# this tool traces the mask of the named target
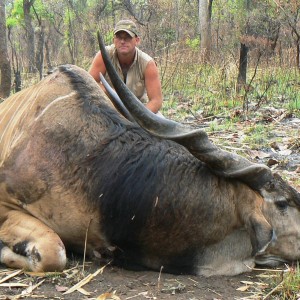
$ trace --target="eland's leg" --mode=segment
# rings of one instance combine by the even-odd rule
[[[19,211],[10,211],[7,215],[6,219],[2,224],[0,228],[0,262],[11,268],[18,268],[33,271],[61,271],[65,268],[66,262],[66,254],[64,244],[56,233],[50,228],[34,217]]]

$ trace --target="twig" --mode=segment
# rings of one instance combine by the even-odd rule
[[[79,289],[83,286],[88,283],[95,277],[100,273],[101,275],[103,272],[103,271],[108,264],[110,264],[110,261],[109,263],[102,267],[92,274],[90,274],[83,279],[72,287],[62,294],[69,294]]]
[[[22,270],[18,270],[14,272],[0,280],[0,284],[12,278],[13,277],[17,276],[18,275],[24,271]]]
[[[195,283],[193,284],[198,284],[199,282],[191,278],[187,278],[190,280],[193,282]]]
[[[215,294],[221,297],[222,297],[222,295],[216,292],[216,291],[209,288],[208,287],[208,291],[210,291]]]
[[[157,292],[159,292],[160,288],[160,284],[162,269],[163,271],[163,266],[161,266],[159,274],[157,288]]]
[[[260,51],[259,54],[256,64],[254,71],[254,73],[248,85],[248,86],[252,86],[251,85],[256,75],[259,63],[262,56],[262,54]],[[248,111],[248,100],[247,98],[249,91],[245,90],[245,93],[243,99],[243,110],[245,113],[245,109],[247,113]]]
[[[84,272],[85,266],[86,255],[87,241],[88,233],[92,219],[92,217],[89,221],[86,231],[85,238],[84,250],[83,259],[83,265],[82,272]]]
[[[288,268],[284,269],[265,269],[255,268],[247,267],[253,271],[259,271],[272,272],[276,273],[280,272],[285,273],[283,272],[287,272],[291,269]]]
[[[33,291],[34,290],[42,284],[45,280],[44,278],[43,280],[42,280],[38,283],[32,286],[30,286],[21,292],[22,293],[15,296],[12,298],[10,299],[14,300],[22,298],[26,297],[24,296],[29,296]]]
[[[26,287],[30,286],[28,284],[20,283],[2,283],[1,285],[0,283],[0,287],[6,287],[10,288],[19,287],[17,288],[22,287]]]
[[[277,286],[270,291],[267,295],[262,298],[262,300],[264,300],[268,299],[269,295],[270,296],[275,292],[281,288],[284,281],[282,280]]]

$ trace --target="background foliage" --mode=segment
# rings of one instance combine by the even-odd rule
[[[31,74],[39,74],[40,78],[59,64],[72,63],[88,69],[93,57],[98,50],[96,35],[97,29],[103,34],[107,44],[111,43],[115,23],[122,18],[131,18],[138,24],[142,41],[140,47],[155,58],[160,69],[166,104],[166,108],[177,107],[182,101],[190,103],[189,111],[195,113],[200,109],[208,113],[216,113],[221,108],[241,106],[245,112],[253,104],[260,105],[272,102],[275,106],[284,107],[293,111],[299,109],[300,105],[298,98],[299,84],[300,33],[299,18],[300,0],[209,0],[212,4],[211,19],[211,46],[209,59],[205,56],[201,47],[201,31],[199,17],[200,3],[208,0],[128,0],[5,0],[9,55],[15,77],[21,73],[23,87],[32,83],[28,78],[32,78]],[[247,76],[242,89],[237,82],[241,44],[247,47],[248,53],[248,65]]]

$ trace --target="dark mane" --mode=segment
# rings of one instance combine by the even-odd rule
[[[189,167],[189,172],[193,173],[198,168],[202,167],[201,163],[192,158],[182,147],[172,142],[158,140],[150,137],[144,132],[138,128],[134,128],[125,132],[116,139],[110,141],[101,153],[96,153],[88,163],[91,171],[89,175],[89,179],[84,182],[89,182],[88,193],[90,201],[98,201],[104,216],[103,224],[106,236],[110,238],[112,242],[119,245],[135,247],[134,243],[141,230],[147,221],[148,217],[158,198],[162,201],[168,201],[174,192],[180,197],[181,193],[183,198],[187,191],[180,184],[183,173],[182,165],[185,164]],[[166,189],[166,186],[173,186],[170,181],[180,182],[172,191]],[[171,179],[170,172],[173,176]]]

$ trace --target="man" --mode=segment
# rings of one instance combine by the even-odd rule
[[[106,48],[114,66],[120,76],[129,88],[135,95],[139,99],[143,102],[148,109],[157,114],[162,105],[162,97],[161,84],[158,69],[153,59],[148,55],[136,47],[139,45],[140,41],[136,24],[130,20],[121,20],[116,25],[114,29],[114,34],[113,45],[107,46]],[[105,65],[100,50],[96,55],[89,70],[89,72],[98,83],[102,89],[106,92],[105,88],[100,81],[99,73],[103,74],[108,82],[111,83],[106,71]]]

